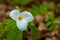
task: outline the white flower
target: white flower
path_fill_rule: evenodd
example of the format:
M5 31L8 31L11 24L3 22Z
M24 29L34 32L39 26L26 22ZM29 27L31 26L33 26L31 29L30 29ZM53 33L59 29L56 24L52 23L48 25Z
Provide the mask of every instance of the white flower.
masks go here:
M15 19L18 29L20 29L22 31L24 31L27 27L29 21L30 23L33 19L33 17L31 13L26 11L21 12L17 9L13 10L10 12L10 16L14 21Z

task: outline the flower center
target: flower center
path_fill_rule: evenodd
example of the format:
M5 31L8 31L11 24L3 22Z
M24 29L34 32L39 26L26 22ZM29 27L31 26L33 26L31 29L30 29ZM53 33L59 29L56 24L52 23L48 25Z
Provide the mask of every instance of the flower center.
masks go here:
M18 20L22 20L24 18L22 16L18 16Z

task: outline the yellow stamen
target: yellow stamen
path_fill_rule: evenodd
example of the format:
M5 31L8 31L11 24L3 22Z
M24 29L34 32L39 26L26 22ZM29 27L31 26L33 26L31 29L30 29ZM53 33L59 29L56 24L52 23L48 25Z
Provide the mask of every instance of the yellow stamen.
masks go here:
M22 20L24 18L22 16L18 16L18 20Z

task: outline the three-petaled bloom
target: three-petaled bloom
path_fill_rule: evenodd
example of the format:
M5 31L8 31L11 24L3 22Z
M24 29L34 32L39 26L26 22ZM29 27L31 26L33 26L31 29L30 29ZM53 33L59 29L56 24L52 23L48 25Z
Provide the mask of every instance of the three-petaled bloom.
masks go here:
M13 10L10 12L10 16L14 21L15 19L18 29L20 29L22 31L24 31L27 27L29 21L30 23L33 19L33 17L31 13L26 11L21 12L17 9Z

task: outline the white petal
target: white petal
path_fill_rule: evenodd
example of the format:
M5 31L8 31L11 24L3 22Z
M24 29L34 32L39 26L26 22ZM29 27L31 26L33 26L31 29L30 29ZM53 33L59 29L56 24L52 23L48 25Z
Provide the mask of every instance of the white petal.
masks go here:
M24 20L18 21L20 20L16 21L18 29L21 29L19 30L24 31L27 27L28 23Z
M10 17L14 20L16 20L19 13L19 10L15 9L14 11L13 9L10 13Z
M24 18L24 20L28 21L26 22L31 22L33 19L33 17L31 13L26 11L22 12L21 14Z

